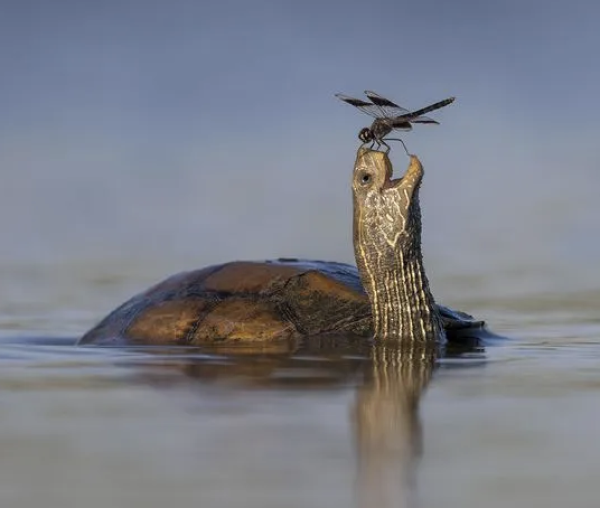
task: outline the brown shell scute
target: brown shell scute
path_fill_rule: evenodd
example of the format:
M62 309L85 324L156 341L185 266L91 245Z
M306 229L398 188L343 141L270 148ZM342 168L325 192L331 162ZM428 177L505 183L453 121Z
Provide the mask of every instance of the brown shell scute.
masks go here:
M296 266L274 265L265 263L251 262L236 262L225 265L220 270L216 270L205 278L201 284L203 291L211 291L231 293L250 293L254 294L259 293L268 292L278 288L290 278L301 273Z
M344 284L316 270L311 270L289 280L279 296L281 313L294 323L303 335L313 335L319 333L324 333L352 331L356 322L362 319L370 319L370 308L364 294L356 292Z
M255 301L231 298L222 302L210 313L206 316L190 338L192 343L196 344L209 343L215 343L229 341L260 342L293 338L299 335L295 326L292 322L285 320L269 302Z
M162 302L137 315L125 330L125 334L131 342L146 344L155 342L158 337L161 342L174 343L188 342L192 340L196 325L201 317L207 313L214 306L214 302L199 300L177 300Z

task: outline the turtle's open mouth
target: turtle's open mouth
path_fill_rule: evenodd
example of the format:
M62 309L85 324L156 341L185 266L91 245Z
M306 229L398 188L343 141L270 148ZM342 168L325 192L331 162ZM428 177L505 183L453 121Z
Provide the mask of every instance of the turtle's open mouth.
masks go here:
M403 176L395 179L392 178L393 174L393 166L386 153L384 156L385 169L386 173L383 188L384 189L392 188L397 186L402 180Z
M403 179L403 177L398 177L400 178L392 179L390 178L386 180L385 185L384 183L384 188L392 188L396 187L400 185Z
M403 179L404 175L400 176L397 178L392 178L393 174L393 169L391 163L388 163L386 169L386 176L383 188L385 189L392 188L399 186Z
M385 189L394 188L398 188L403 182L408 173L412 173L414 170L414 164L420 166L420 162L415 156L411 156L408 166L406 170L402 175L397 178L393 179L392 174L393 170L391 162L386 158L386 177L383 188Z

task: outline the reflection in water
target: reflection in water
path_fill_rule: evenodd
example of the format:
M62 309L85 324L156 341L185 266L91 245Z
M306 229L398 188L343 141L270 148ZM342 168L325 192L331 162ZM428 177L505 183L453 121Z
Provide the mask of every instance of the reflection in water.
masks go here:
M428 347L390 343L365 344L362 340L354 343L338 338L304 343L287 351L264 351L244 349L235 354L230 349L218 362L205 359L180 358L175 362L167 362L170 367L203 384L220 381L233 382L246 388L284 388L319 389L341 384L357 384L355 403L351 415L357 459L356 500L361 508L400 506L410 508L416 507L416 469L422 450L421 422L419 416L419 402L432 377L441 350L437 347ZM466 347L449 355L460 355L471 348ZM160 355L163 361L169 357Z
M422 451L421 423L419 417L419 400L430 381L440 352L439 348L394 343L369 345L361 341L354 343L336 338L305 343L284 355L278 352L244 350L244 355L231 355L216 361L182 359L168 363L190 378L206 383L220 381L235 382L247 388L255 387L316 389L357 382L356 403L351 414L357 458L356 500L361 508L414 507L416 500L416 467Z
M287 346L214 350L194 348L123 348L118 355L114 349L107 350L105 359L114 364L125 377L120 381L129 387L134 382L160 390L186 386L193 389L194 398L205 395L226 399L229 394L255 389L261 401L261 392L268 391L290 394L290 389L314 393L338 387L355 387L350 418L352 437L348 443L356 452L355 488L348 493L361 508L398 506L412 508L416 506L417 491L415 483L416 471L422 450L419 405L421 396L430 382L440 350L396 344L372 344L334 336ZM227 464L239 462L244 453L252 453L254 445L246 449L244 445L232 454L229 448L207 453L203 448L200 470L207 461L220 464L219 469L229 470ZM242 421L226 441L239 439L247 430ZM102 348L76 348L80 354L101 354ZM262 436L251 424L250 435ZM271 489L273 484L259 485L258 489ZM299 439L295 431L285 439ZM296 444L289 443L292 454ZM453 352L459 356L468 351ZM301 439L312 439L308 434ZM210 389L218 384L216 392Z
M378 345L371 349L371 361L367 369L364 385L358 389L355 412L355 433L358 464L357 495L360 508L375 507L385 508L393 506L415 507L415 482L416 464L422 450L421 425L418 412L421 395L429 383L435 366L438 349L407 345Z
M356 382L361 378L362 370L369 359L370 345L361 338L337 336L312 338L298 342L265 344L253 347L247 345L206 348L137 347L129 349L143 354L122 360L118 364L136 366L135 375L138 382L163 387L192 383L203 386L222 383L228 386L249 389L281 389L296 388L304 390L324 389Z

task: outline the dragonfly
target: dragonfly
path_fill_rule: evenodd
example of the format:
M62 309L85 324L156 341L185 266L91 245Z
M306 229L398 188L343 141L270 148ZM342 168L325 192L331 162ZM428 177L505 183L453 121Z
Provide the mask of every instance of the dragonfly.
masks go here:
M364 91L370 102L354 98L340 93L334 94L337 98L357 108L363 112L375 118L371 126L360 130L358 138L364 143L377 144L379 149L383 144L389 152L390 148L385 139L401 141L407 151L406 147L401 139L386 138L393 130L402 131L412 131L412 123L429 124L440 124L437 121L423 115L444 107L454 102L456 97L451 97L411 112L386 98L372 91Z

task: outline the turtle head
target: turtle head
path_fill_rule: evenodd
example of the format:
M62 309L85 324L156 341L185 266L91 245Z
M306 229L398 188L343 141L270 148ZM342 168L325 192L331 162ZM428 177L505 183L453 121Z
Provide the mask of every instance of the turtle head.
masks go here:
M421 242L421 211L419 201L419 190L424 172L420 160L411 154L408 168L402 177L392 180L393 170L392 165L386 153L361 147L358 151L353 173L354 239L355 256L363 284L371 302L376 336L404 338L423 341L428 340L439 332L439 320L422 263Z
M393 170L389 157L386 153L361 147L358 152L354 168L352 185L354 200L355 235L363 247L376 248L380 254L393 254L405 244L420 244L421 236L421 218L418 194L423 175L423 167L417 156L411 155L408 169L402 177L392 180Z

